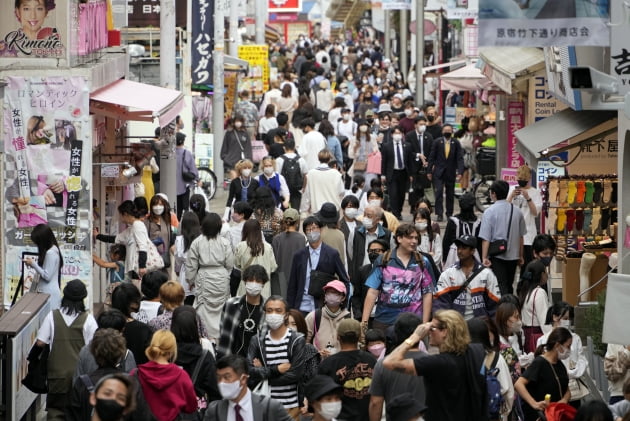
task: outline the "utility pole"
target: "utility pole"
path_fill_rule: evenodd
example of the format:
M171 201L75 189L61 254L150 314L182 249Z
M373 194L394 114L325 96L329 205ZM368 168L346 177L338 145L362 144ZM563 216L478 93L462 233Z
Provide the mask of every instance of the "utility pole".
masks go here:
M384 10L384 54L386 58L391 60L391 39L390 18L390 10Z
M399 64L401 73L405 82L407 82L407 78L409 69L408 62L408 53L407 49L408 43L408 34L409 26L408 22L409 16L407 10L400 10L400 40L399 51L400 59Z
M415 69L416 73L416 103L418 107L422 107L424 103L423 65L424 63L424 0L416 1L416 65Z
M236 57L238 56L238 45L240 44L239 40L238 27L238 0L232 0L229 4L230 9L229 18L229 55Z
M218 178L218 183L221 184L221 177L224 173L223 168L223 163L220 157L220 152L224 137L224 74L224 32L225 28L224 13L226 0L215 0L214 21L213 83L213 93L212 106L213 114L212 118L214 171Z
M160 83L164 88L176 89L176 29L175 0L160 0ZM165 193L168 197L170 202L171 208L175 208L177 203L176 170L177 166L175 148L174 143L169 145L169 149L162 151L160 166L160 186L161 192Z
M265 45L265 30L267 19L267 1L256 1L256 15L255 34L255 38L256 44L261 45Z

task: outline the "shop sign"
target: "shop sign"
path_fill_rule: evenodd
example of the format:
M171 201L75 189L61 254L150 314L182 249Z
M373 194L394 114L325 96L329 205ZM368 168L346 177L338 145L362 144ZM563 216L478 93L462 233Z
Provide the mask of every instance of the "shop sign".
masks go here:
M302 0L268 0L268 13L279 12L302 12Z
M517 179L517 169L515 168L502 168L500 174L500 179L507 182L510 186L518 184Z
M610 30L608 26L610 19L608 7L608 2L593 3L581 8L579 18L574 7L567 7L567 2L553 1L544 2L543 8L532 7L533 3L526 0L479 0L479 46L528 46L535 47L558 46L610 46ZM527 3L531 6L520 9L519 4L523 5ZM623 2L618 1L620 8Z
M118 14L127 13L128 27L155 27L159 28L160 24L160 0L114 0L112 4L113 13ZM176 17L176 25L182 27L186 27L186 1L175 1Z
M382 10L411 10L411 0L381 0Z
M618 79L618 87L621 95L630 92L630 48L627 41L630 37L630 27L626 24L620 24L618 25L611 25L611 43L610 54L611 58L610 67L610 73ZM627 16L627 7L621 2L611 2L611 16Z
M239 91L246 90L253 92L258 96L260 96L269 89L269 70L268 45L240 45L238 48L238 58L245 60L249 63L249 70L247 76L240 80Z
M120 174L120 169L119 165L105 165L101 166L101 177L104 178L118 178Z
M192 85L198 85L211 84L213 80L212 66L213 67L212 53L214 46L213 38L214 30L214 22L213 17L215 0L192 0L192 8L196 12L192 14L192 63L191 67L192 75Z
M518 140L515 134L515 132L524 127L525 119L524 110L524 105L522 101L509 101L507 111L508 135L507 133L508 141L507 149L508 153L508 159L507 166L510 168L517 168L524 164L524 160L516 148Z
M548 177L560 177L566 175L565 167L560 165L565 165L568 154L567 152L562 152L559 156L553 157L554 161L556 165L548 160L542 160L538 161L536 172L536 183L539 188L543 186L547 181ZM555 158L562 158L558 159Z
M62 272L62 283L77 278L87 282L91 279L92 264L91 259L90 204L91 156L92 147L89 108L89 88L84 77L63 77L31 78L9 77L5 88L4 117L3 124L6 137L4 144L5 164L4 177L6 188L5 199L9 206L5 207L3 226L4 232L5 276L3 280L4 304L10 304L10 292L15 289L22 272L22 254L36 250L30 238L32 228L39 224L46 224L52 229L59 244L64 261Z
M555 97L551 93L548 88L547 78L544 76L535 76L530 79L529 84L528 107L528 119L529 125L552 115L566 108L566 106Z

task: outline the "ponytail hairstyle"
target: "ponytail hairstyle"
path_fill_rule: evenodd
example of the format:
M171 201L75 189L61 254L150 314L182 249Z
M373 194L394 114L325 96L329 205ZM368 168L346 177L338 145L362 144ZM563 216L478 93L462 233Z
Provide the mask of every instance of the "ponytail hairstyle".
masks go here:
M177 359L177 345L175 336L171 331L162 329L154 332L150 345L145 349L145 354L150 361L154 361L160 357L166 357L170 363Z
M562 344L568 340L572 338L571 332L567 329L563 327L555 327L551 332L548 337L546 344L541 345L537 347L534 354L537 356L541 355L544 351L552 351L556 344Z
M353 183L351 191L355 194L364 186L365 182L365 177L362 175L358 174L353 177Z

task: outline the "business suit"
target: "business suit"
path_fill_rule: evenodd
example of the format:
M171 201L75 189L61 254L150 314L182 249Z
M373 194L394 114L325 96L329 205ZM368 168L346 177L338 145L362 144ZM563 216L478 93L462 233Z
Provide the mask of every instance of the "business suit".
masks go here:
M386 177L387 189L390 199L390 207L393 214L400 220L406 192L408 189L410 172L409 171L409 146L401 139L400 144L403 169L395 169L396 161L396 155L397 143L393 140L383 144L381 151L382 158L381 165L381 174Z
M251 393L251 400L253 416L253 421L293 421L289 414L279 402L268 397ZM227 421L228 417L229 401L226 399L210 402L205 413L204 421Z
M453 215L454 193L454 189L457 176L462 174L464 170L463 150L458 140L451 137L450 142L450 149L448 157L446 155L446 140L443 136L435 140L429 159L429 170L432 175L432 179L436 197L435 204L435 211L440 221L443 216L443 210L444 193L446 196L446 216L449 217Z
M421 158L418 158L418 154L423 154L427 162L433 148L434 139L429 132L419 133L416 129L407 133L405 140L409 147L409 154L410 174L412 178L412 190L409 195L409 203L413 213L419 200L425 195L424 189L431 186L426 176L426 168Z
M303 299L306 280L306 273L308 266L310 246L302 248L296 252L293 259L287 292L287 300L290 308L299 309ZM348 292L349 279L338 252L333 248L321 242L321 246L319 261L315 270L327 273L333 275L337 275L338 279L345 283ZM318 309L320 303L316 301L316 306Z

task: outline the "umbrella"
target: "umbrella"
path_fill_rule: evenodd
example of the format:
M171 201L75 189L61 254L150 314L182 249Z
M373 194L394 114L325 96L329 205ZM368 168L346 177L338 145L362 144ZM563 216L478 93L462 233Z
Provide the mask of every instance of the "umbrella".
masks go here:
M554 402L556 403L550 403L545 410L544 415L545 416L540 418L544 421L573 421L577 413L577 410L569 404Z

